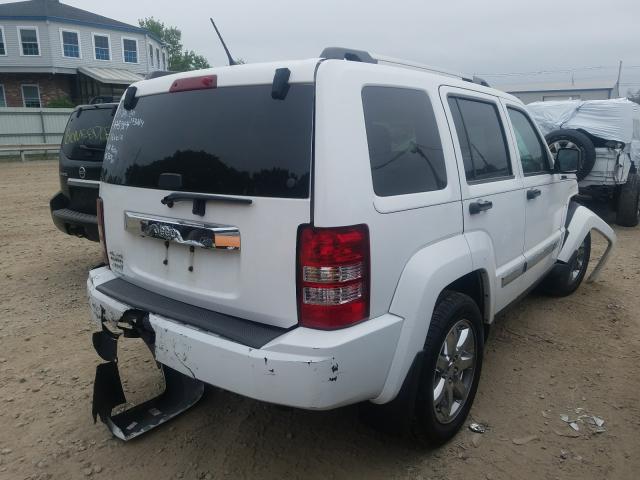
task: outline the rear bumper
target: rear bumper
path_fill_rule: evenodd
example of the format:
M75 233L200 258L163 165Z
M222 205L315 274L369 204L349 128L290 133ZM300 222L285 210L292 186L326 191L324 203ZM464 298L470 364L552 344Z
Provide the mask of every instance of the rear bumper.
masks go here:
M83 237L93 241L99 241L99 238L96 215L87 214L67 208L68 199L61 191L50 200L50 207L52 219L57 228L64 233L71 235Z
M273 403L308 409L329 409L374 398L382 392L396 348L403 319L389 313L346 329L334 331L321 331L300 327L287 331L259 348L254 348L164 316L149 312L149 323L155 333L154 355L157 361L184 374L218 387L252 398ZM134 308L98 291L97 286L117 278L107 267L90 271L87 286L93 320L100 329L103 322L117 322L126 311Z

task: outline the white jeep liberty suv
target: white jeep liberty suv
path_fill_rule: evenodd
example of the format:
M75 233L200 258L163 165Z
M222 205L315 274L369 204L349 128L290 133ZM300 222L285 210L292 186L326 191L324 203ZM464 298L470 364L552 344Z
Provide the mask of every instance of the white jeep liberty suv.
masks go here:
M342 48L328 48L316 59L222 67L146 80L129 87L117 110L105 154L97 213L107 266L91 270L87 284L93 318L100 330L93 337L94 346L105 362L97 367L92 411L121 439L133 438L187 409L201 398L205 383L262 401L308 409L330 409L358 402L372 403L366 409L395 423L417 427L434 445L450 439L463 425L475 395L481 371L485 330L496 314L538 284L552 295L567 295L584 279L590 254L590 230L597 229L610 243L594 274L599 271L615 240L615 234L599 217L571 201L578 191L575 175L580 152L562 149L554 159L521 102L476 78L470 79L426 66ZM117 366L117 340L122 335L142 338L163 370L167 387L163 395L114 416L111 409L125 401Z

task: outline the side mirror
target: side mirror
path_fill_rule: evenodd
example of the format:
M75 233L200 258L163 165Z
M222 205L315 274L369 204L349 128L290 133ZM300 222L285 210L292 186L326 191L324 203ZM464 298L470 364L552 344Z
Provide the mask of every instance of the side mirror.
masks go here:
M561 148L556 152L555 164L556 170L561 173L575 173L578 171L581 154L580 150L572 148Z

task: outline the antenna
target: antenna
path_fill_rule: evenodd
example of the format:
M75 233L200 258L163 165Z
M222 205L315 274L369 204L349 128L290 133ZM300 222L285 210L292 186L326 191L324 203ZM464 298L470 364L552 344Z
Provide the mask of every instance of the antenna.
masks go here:
M221 35L215 23L211 17L210 19L211 23L217 34L225 51L228 58L229 64L231 66L236 65L236 63L233 59Z

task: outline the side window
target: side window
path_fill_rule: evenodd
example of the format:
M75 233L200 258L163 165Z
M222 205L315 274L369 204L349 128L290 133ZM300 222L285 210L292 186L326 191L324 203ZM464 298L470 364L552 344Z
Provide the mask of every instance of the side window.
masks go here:
M449 97L448 101L451 109L457 134L462 152L466 178L468 183L479 182L508 177L513 175L509 157L507 144L496 104L480 100L458 97Z
M0 56L4 56L7 54L6 51L4 35L4 28L0 26Z
M110 40L109 36L105 35L93 34L94 50L94 58L97 60L103 60L107 61L110 60Z
M446 172L442 145L431 101L425 91L390 87L369 86L362 89L362 97L374 192L379 196L390 196L433 191L445 188L447 184Z
M508 108L509 116L514 129L520 158L523 168L524 175L547 173L550 171L551 166L546 149L530 120L525 114L518 110L512 108Z

